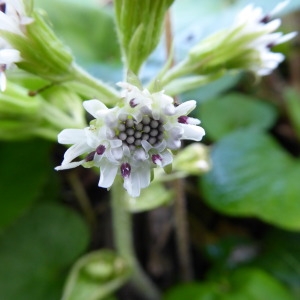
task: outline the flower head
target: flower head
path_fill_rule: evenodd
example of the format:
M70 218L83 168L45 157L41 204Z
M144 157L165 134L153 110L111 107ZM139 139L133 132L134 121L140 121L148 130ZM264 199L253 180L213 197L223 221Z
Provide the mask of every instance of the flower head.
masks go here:
M287 5L288 1L285 1L278 4L267 16L260 7L255 7L251 4L247 6L238 14L232 27L232 32L238 28L239 30L235 38L237 40L242 40L242 38L249 37L244 45L244 49L247 50L247 49L254 52L250 54L252 57L251 65L249 62L249 69L261 76L270 74L278 65L278 64L284 60L284 55L280 53L275 53L271 51L272 47L285 42L293 38L298 33L292 32L285 35L280 32L275 32L281 24L281 19L272 19L274 15L275 15Z
M84 107L95 119L91 121L89 127L82 129L65 129L58 135L58 141L63 144L74 144L66 151L62 164L55 169L59 170L71 168L81 165L86 167L95 166L100 168L100 174L99 187L109 188L113 183L116 176L121 175L124 181L124 187L132 197L138 197L141 189L147 187L150 183L152 169L158 167L165 167L172 164L173 158L172 150L178 150L181 145L181 140L186 139L200 141L205 133L202 127L198 126L200 120L186 116L196 107L196 102L191 100L177 106L173 105L173 99L163 92L151 93L146 89L142 90L131 84L122 82L118 84L122 89L121 100L118 106L110 109L98 100L90 100L83 103ZM85 154L85 158L79 161L72 161L76 158Z
M275 53L271 51L273 46L283 43L293 38L298 33L292 32L284 35L282 32L275 32L279 27L281 23L281 19L273 19L273 16L279 12L289 1L284 1L276 6L269 15L264 14L262 9L251 4L247 5L236 17L231 27L222 30L209 37L194 47L190 52L190 57L187 63L190 69L195 69L194 72L199 73L208 73L217 71L221 69L232 69L249 70L260 76L268 75L283 61L284 55L280 53ZM198 66L200 61L200 70Z

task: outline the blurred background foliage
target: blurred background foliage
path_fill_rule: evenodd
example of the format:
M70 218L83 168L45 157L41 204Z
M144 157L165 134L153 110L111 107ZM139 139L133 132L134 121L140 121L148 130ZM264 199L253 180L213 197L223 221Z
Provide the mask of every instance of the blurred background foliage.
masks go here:
M286 55L286 60L274 73L258 82L249 74L229 74L201 88L180 95L181 100L196 99L199 105L195 116L200 118L207 134L204 141L211 149L212 170L200 178L194 177L186 182L186 192L194 277L194 283L182 283L180 267L177 262L170 205L151 212L136 214L134 221L137 252L147 271L165 292L165 299L219 299L280 300L300 298L300 163L299 159L300 117L300 60L298 35L292 42L277 47ZM57 174L53 168L60 163L65 148L48 141L27 138L26 127L17 128L15 124L0 120L1 145L0 150L0 300L59 300L71 267L79 257L93 250L112 247L108 193L97 188L97 176L90 170L80 169ZM112 1L80 0L35 0L35 5L46 11L55 31L71 49L78 63L95 76L111 84L122 79L123 71L113 18ZM176 59L181 59L193 44L217 30L229 25L234 16L248 1L215 1L176 0L171 11ZM104 266L100 281L96 281L102 289L97 299L129 299L126 287L116 296L111 296L112 288L120 286L126 276L126 268L120 273ZM145 82L154 76L167 58L163 40L150 57L142 71L142 78ZM285 32L300 30L299 16L300 0L293 0L286 9L281 30ZM274 0L252 1L269 11L279 2ZM117 259L102 251L98 256L109 266ZM81 284L85 284L84 274Z

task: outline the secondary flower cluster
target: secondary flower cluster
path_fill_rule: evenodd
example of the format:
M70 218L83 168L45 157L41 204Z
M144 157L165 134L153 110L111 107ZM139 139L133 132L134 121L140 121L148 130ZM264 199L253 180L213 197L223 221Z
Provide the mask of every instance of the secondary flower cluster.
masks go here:
M189 59L182 64L187 67L189 71L193 71L200 74L215 72L221 69L229 69L248 70L253 72L259 76L264 76L270 74L284 59L284 55L280 53L276 53L272 52L272 47L290 40L298 33L292 32L284 35L282 32L275 32L281 24L281 19L272 19L281 9L287 5L288 1L284 1L276 6L268 15L264 14L261 7L257 7L251 4L246 6L235 18L233 24L229 27L218 32L207 38L191 49Z
M285 35L281 32L274 32L281 26L281 19L272 19L274 15L275 15L287 5L289 1L285 1L278 4L268 15L264 14L262 8L251 5L247 5L238 15L233 26L233 30L239 28L240 30L236 38L242 40L243 38L252 36L252 38L247 41L244 46L245 50L250 49L256 49L251 65L249 65L249 69L261 76L270 74L278 65L278 64L284 60L284 55L280 53L275 53L271 51L272 47L285 42L295 37L296 32L292 32Z
M151 93L146 89L142 90L131 84L122 82L118 84L122 89L120 104L112 108L108 108L99 100L84 101L83 105L87 112L96 118L90 122L90 126L83 129L65 129L58 136L59 143L66 144L74 144L66 152L61 166L56 167L56 170L68 169L81 165L85 167L95 166L100 168L100 175L99 186L105 188L111 187L117 175L121 175L124 180L124 187L132 197L139 197L141 189L147 187L150 183L152 169L158 166L165 167L172 164L173 158L172 150L178 150L181 145L181 140L186 139L200 141L205 133L202 127L198 126L200 120L186 116L196 107L196 101L191 100L175 106L172 98L162 92ZM72 160L85 154L85 159L77 161Z

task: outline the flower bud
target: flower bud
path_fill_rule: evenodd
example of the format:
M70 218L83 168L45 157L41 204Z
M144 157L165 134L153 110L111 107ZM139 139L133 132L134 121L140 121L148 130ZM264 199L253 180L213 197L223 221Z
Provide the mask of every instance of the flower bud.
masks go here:
M183 172L188 175L199 175L208 171L211 167L211 162L209 156L209 148L203 144L197 143L193 143L179 151L178 153L174 158L173 167L174 171L178 171Z
M160 40L165 13L174 0L145 0L141 1L125 0L117 0L113 3L115 4L115 9L117 28L119 38L125 60L126 66L127 68L137 74L141 66L146 59L155 48Z

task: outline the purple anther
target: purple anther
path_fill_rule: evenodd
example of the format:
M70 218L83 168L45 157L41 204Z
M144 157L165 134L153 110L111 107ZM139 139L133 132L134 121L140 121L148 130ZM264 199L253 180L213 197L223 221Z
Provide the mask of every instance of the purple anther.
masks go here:
M188 121L189 117L187 116L182 116L178 117L178 122L184 124L188 124Z
M6 3L1 3L0 6L0 11L4 13L6 13Z
M94 156L96 152L97 151L93 151L87 155L85 159L88 163L89 162L94 160Z
M99 155L101 155L105 152L106 148L104 145L99 145L96 149L96 153Z
M135 98L134 98L130 100L129 103L132 108L133 108L139 104L137 103Z
M131 172L131 167L129 163L123 163L121 166L121 174L123 178L128 178L130 176Z
M267 15L263 18L262 18L260 22L264 24L268 24L266 23L270 22L270 20L271 20L269 15Z
M162 162L162 158L159 154L155 154L153 155L152 156L152 162L155 164L159 163L157 162Z

